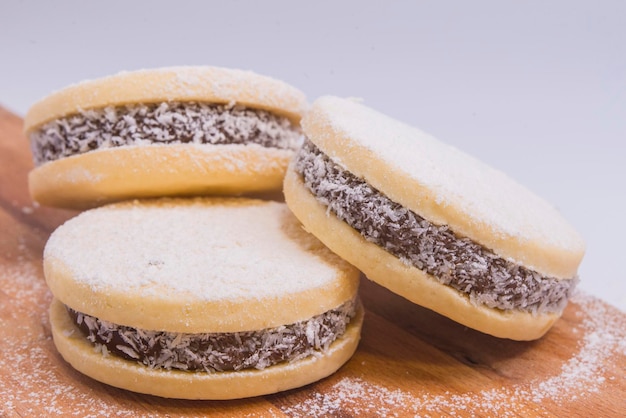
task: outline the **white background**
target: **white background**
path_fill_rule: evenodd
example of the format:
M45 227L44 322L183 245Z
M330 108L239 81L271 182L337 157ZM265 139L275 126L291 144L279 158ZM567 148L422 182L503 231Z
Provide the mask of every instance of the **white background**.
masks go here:
M626 311L626 278L624 272L626 180L626 1L376 1L196 1L63 1L47 2L0 0L0 104L23 115L32 103L52 91L81 80L100 77L125 70L175 65L213 65L246 69L285 80L303 90L311 100L323 94L360 97L370 106L424 130L503 170L555 205L586 239L588 250L580 269L581 287Z

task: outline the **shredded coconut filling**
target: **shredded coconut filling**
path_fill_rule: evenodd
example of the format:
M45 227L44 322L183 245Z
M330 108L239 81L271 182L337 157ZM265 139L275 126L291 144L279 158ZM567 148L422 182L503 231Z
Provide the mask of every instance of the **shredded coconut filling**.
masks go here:
M226 333L201 333L195 334L144 330L116 324L73 310L66 306L70 316L89 342L93 343L96 350L105 354L113 354L128 360L134 361L149 367L170 370L202 371L210 373L254 368L261 369L283 362L296 361L326 351L335 340L344 334L349 323L356 313L357 301L353 299L336 308L306 320L291 324L263 330Z
M468 295L472 302L503 310L520 310L534 313L559 312L563 310L578 281L577 277L570 279L558 279L544 276L525 267L499 257L492 251L466 237L457 236L447 225L434 225L422 217L385 196L366 182L341 167L318 149L310 140L306 139L295 159L295 170L301 174L306 187L327 210L359 232L365 239L376 244L409 265L416 267L435 277L438 281Z
M216 104L193 102L165 102L152 104L136 104L81 111L76 114L50 121L30 135L33 158L36 165L74 155L82 154L93 150L132 145L167 144L178 144L182 143L223 145L224 144L256 144L266 147L292 150L296 150L301 142L301 133L298 127L293 125L286 117L279 116L263 110L248 108L234 104Z

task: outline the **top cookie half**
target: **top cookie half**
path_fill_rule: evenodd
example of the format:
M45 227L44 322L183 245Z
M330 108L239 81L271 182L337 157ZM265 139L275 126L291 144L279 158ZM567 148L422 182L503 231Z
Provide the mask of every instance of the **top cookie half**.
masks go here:
M82 82L54 93L33 105L25 117L25 131L30 140L35 166L29 177L30 194L40 203L55 206L83 208L129 198L216 193L233 194L252 191L278 190L288 161L300 142L299 120L307 105L306 98L301 91L281 81L247 71L214 67L173 67L122 73L100 79Z
M316 101L302 123L306 136L327 156L354 175L362 179L392 200L422 216L431 223L448 226L455 233L492 250L504 259L518 263L541 274L559 279L569 279L575 276L585 248L582 238L554 207L503 173L415 128L411 127L353 101L330 97L325 97Z
M359 281L358 271L331 252L311 235L306 232L283 203L240 198L186 198L182 199L154 199L122 202L86 211L62 225L51 236L44 251L44 271L47 283L56 299L76 311L118 324L142 329L189 333L250 331L274 327L302 321L336 308L355 298Z

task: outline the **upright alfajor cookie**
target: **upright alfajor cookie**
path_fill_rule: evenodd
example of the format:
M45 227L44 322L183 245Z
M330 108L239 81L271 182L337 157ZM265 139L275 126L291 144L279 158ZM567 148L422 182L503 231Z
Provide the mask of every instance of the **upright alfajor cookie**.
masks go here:
M418 304L431 309L467 326L495 336L519 340L530 340L540 338L560 316L577 281L577 269L584 253L584 244L580 236L553 207L502 173L420 131L355 102L333 97L323 97L316 101L302 121L305 142L287 172L284 188L286 202L305 227L337 254L360 269L372 280Z
M248 192L280 191L287 164L301 141L299 120L307 105L304 94L286 83L247 71L210 67L174 67L123 73L70 86L47 97L32 106L25 118L25 131L30 140L35 167L29 175L29 186L32 198L42 204L70 208L89 208L108 202L131 198L210 194L238 194Z
M193 399L232 399L272 393L301 386L316 381L333 373L351 357L358 344L363 314L357 295L359 272L331 252L311 235L305 232L285 204L246 199L195 198L152 200L118 203L87 211L68 221L51 235L44 252L44 274L54 297L51 308L51 321L54 343L63 357L77 370L101 382L133 391L167 397Z

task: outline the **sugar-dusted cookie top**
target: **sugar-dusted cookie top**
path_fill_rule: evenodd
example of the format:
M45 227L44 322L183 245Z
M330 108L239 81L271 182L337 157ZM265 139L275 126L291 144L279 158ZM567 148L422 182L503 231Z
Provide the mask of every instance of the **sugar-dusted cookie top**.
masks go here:
M225 332L266 328L303 320L337 307L355 296L358 285L358 272L331 252L303 229L284 204L245 199L208 199L199 198L138 201L111 205L85 212L61 226L51 236L43 254L46 279L55 297L75 310L120 324L127 324L137 328L186 332Z
M108 77L80 82L53 93L33 105L26 114L24 127L27 133L50 120L87 110L128 104L191 101L217 103L235 103L257 109L267 110L286 117L297 123L307 106L306 98L302 92L286 83L276 79L249 71L208 66L182 66L122 72Z
M354 175L363 179L391 199L436 224L449 226L454 232L471 239L492 250L504 258L515 261L549 276L568 278L574 277L584 252L584 244L582 238L554 207L503 173L419 130L391 118L354 101L329 96L318 99L302 121L304 133L321 151Z

